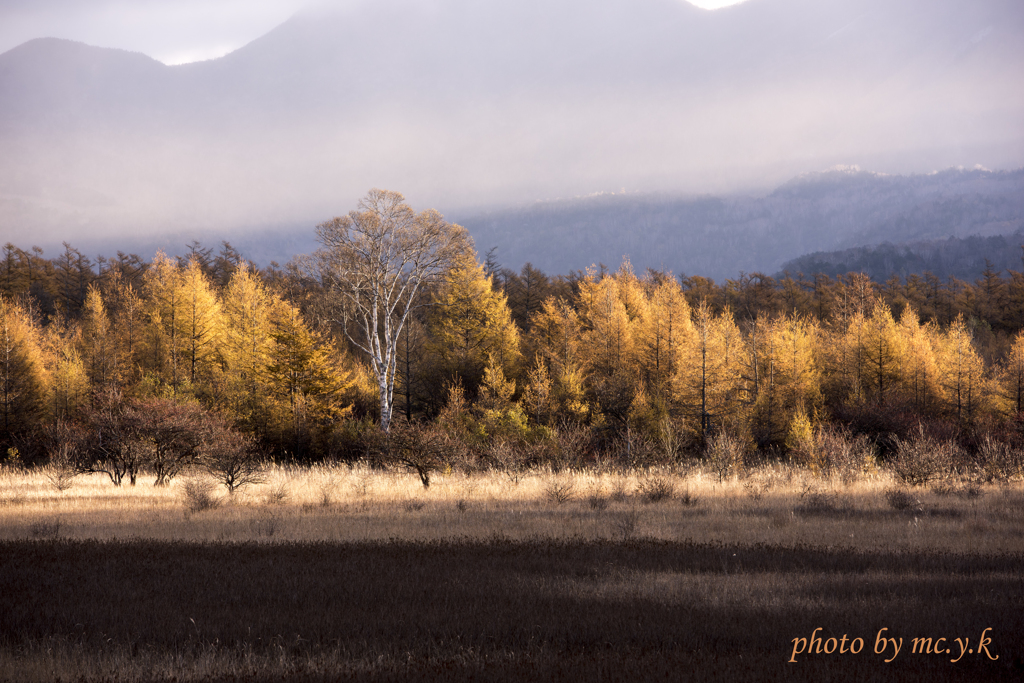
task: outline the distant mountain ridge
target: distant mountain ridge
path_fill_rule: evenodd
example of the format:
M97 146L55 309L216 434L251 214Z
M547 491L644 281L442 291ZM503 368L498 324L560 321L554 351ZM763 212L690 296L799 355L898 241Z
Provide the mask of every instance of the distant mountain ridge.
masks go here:
M990 268L995 272L1024 271L1024 232L1019 231L1011 235L957 237L895 244L891 242L830 252L818 252L799 257L784 264L779 276L787 272L794 276L800 272L807 275L822 273L832 277L853 272L864 273L877 282L884 282L894 275L904 279L912 275L932 274L943 281L953 277L970 283L982 278L986 269Z
M1024 229L1024 169L1008 172L956 169L928 175L890 176L850 170L811 174L789 181L765 197L711 197L683 198L653 195L612 195L544 203L492 213L456 217L471 231L481 252L496 246L499 261L517 270L526 261L547 272L562 273L600 263L615 269L626 255L637 270L650 268L723 279L736 277L741 271L774 273L788 267L795 273L798 266L786 263L804 254L893 242L908 242L925 238L1009 235Z
M433 206L452 216L477 216L500 206L523 206L539 198L610 192L721 195L776 185L804 170L846 163L905 173L963 164L1015 169L1024 162L1024 96L1018 82L1024 66L1024 6L1014 0L759 0L710 13L676 0L435 0L382 0L300 13L271 32L223 58L169 68L142 55L49 39L33 40L0 56L0 228L6 238L20 243L198 231L228 238L310 225L351 209L371 186L400 190L415 207ZM755 201L702 199L686 206L712 246L730 243L710 235L716 223L745 225L752 235L772 228L769 206L799 200L781 196ZM840 235L829 243L807 235L783 240L807 251L847 244ZM714 253L676 263L726 272ZM579 246L568 236L550 236L569 253ZM668 215L680 200L666 199L655 213ZM729 272L766 261L739 261ZM836 226L853 226L831 213ZM642 245L629 251L645 260Z

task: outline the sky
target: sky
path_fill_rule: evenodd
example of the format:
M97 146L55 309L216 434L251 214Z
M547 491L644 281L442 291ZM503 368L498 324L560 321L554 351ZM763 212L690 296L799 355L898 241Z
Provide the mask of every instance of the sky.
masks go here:
M70 39L96 46L140 52L169 65L218 58L240 47L277 27L310 0L0 0L0 54L34 38L51 37ZM745 0L689 0L691 4L711 10L739 3Z

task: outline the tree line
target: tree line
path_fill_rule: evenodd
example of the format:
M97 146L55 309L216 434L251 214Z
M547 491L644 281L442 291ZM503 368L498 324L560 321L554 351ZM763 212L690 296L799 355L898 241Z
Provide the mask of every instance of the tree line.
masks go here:
M39 250L5 245L0 300L0 440L10 458L39 461L75 451L80 471L105 471L116 484L144 469L163 484L186 466L253 453L283 460L384 458L416 468L425 479L444 453L458 452L463 459L513 463L610 457L625 461L672 460L704 451L717 435L727 434L759 457L796 457L813 464L814 431L829 424L868 436L883 453L919 430L959 440L970 451L987 435L1019 442L1024 396L1024 274L990 270L974 283L923 275L877 282L861 274L769 277L756 272L723 282L654 271L635 273L626 260L614 273L604 266L552 277L527 264L517 272L501 266L493 250L480 259L465 231L432 212L413 213L398 194L375 190L353 212L317 227L323 250L260 270L225 243L217 254L195 242L180 257L124 255L92 261L70 246L50 260Z

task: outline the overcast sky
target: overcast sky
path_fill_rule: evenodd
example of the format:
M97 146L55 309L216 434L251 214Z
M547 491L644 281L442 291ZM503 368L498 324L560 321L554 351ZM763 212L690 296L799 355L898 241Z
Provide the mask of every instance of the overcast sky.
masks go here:
M117 48L143 53L167 64L177 64L220 57L267 33L311 0L0 0L0 54L34 38L53 37L70 39L101 47ZM693 4L709 10L739 3L744 0L689 0ZM341 0L348 3L360 0Z

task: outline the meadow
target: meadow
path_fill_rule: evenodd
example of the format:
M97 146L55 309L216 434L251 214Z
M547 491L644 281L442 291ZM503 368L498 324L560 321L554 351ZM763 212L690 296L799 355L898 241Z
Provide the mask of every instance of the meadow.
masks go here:
M770 465L722 479L698 466L638 471L436 473L426 489L415 474L356 466L270 467L262 483L228 494L197 477L176 479L170 486L114 486L102 475L79 476L62 492L44 469L0 473L0 681L425 680L1007 680L1024 676L1024 487L1020 484L901 487L882 469L845 481L785 465Z

